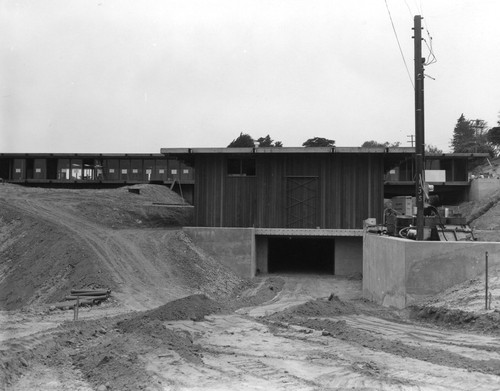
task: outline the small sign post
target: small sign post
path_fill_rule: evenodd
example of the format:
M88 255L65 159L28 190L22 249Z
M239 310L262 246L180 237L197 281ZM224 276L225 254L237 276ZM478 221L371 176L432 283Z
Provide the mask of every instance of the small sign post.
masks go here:
M485 309L488 310L488 252L485 252Z

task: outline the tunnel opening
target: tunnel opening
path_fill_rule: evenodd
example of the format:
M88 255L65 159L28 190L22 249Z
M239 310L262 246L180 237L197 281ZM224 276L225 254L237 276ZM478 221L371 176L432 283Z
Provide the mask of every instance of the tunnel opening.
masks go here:
M335 274L335 240L332 238L314 238L292 237L275 237L269 238L268 245L268 273L306 273L329 274Z

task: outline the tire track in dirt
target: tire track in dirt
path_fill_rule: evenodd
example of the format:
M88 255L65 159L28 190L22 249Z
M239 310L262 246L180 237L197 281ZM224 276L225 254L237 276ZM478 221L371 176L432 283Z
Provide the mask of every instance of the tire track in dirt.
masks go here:
M41 218L54 224L64 227L77 243L83 243L90 248L98 258L101 265L108 270L119 287L117 294L122 302L131 309L141 309L152 308L169 300L192 294L191 290L179 288L175 285L168 285L165 276L169 272L167 263L163 264L161 270L149 260L162 254L153 252L159 250L159 244L147 254L139 250L140 244L148 241L160 242L168 236L175 234L173 230L166 233L164 229L143 229L113 230L92 223L48 201L40 201L29 198L15 199L14 205L35 218Z
M334 319L345 321L349 326L392 341L399 341L407 345L437 348L449 351L462 356L476 360L500 360L500 338L484 335L479 335L463 334L441 330L437 330L404 323L397 323L374 317L363 315L351 315L349 316L340 316Z
M212 378L219 382L221 389L231 389L231 385L241 390L255 389L259 387L282 390L291 389L372 389L395 390L498 390L499 377L462 368L454 368L371 349L328 336L324 336L322 332L300 327L291 327L270 332L265 326L248 317L236 315L212 315L203 322L182 321L166 323L167 327L172 327L189 333L195 343L202 345L204 366L189 369L183 368L185 376L178 382L172 382L172 389L197 387L210 389L213 383L202 379L203 368L208 368ZM177 379L176 368L160 367L157 374L167 379ZM197 372L192 383L187 376ZM441 347L434 344L436 349Z
M302 304L318 297L327 297L331 294L344 298L352 300L361 298L361 281L349 281L335 276L315 275L302 275L298 276L277 274L285 279L285 285L281 291L271 300L258 307L244 308L237 311L240 314L246 314L255 317L265 316L285 310L287 308Z

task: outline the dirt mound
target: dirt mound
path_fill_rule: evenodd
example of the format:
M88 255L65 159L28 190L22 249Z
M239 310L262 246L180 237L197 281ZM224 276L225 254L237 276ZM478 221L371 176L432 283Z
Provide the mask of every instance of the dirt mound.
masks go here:
M122 187L118 189L120 192L125 193L122 197L128 197L131 192L136 199L140 199L145 202L149 202L173 205L189 205L182 197L165 186L161 185L141 184L135 185Z
M485 278L484 274L480 275L476 278L464 282L451 287L433 297L429 298L410 307L410 316L414 319L435 323L449 327L455 327L496 333L500 333L500 265L492 265L489 270L488 286L489 297L488 304L490 309L485 309Z
M200 362L200 347L194 344L189 334L166 328L159 318L150 318L134 327L120 327L115 318L66 323L47 336L43 335L32 337L39 342L27 349L23 349L15 342L6 344L6 350L0 350L0 388L11 383L26 371L32 370L36 364L41 363L47 368L65 368L69 373L77 369L95 389L108 385L108 389L119 390L138 390L155 384L159 387L159 382L152 376L144 365L143 357L148 354L159 355L174 365L180 358L189 362ZM193 302L207 303L207 299L201 301L196 299L184 300L183 306ZM202 312L195 311L198 317ZM141 319L139 314L135 319Z
M447 289L435 296L418 303L419 306L426 307L439 307L452 310L459 310L478 314L488 312L485 309L485 273L477 277L451 287ZM500 264L490 266L488 282L489 287L488 291L491 295L491 310L497 309L500 310Z
M110 228L119 229L137 227L167 227L188 225L192 221L193 215L193 208L178 195L164 186L158 185L136 185L117 189L85 190L77 196L73 190L66 190L64 194L70 199L72 205L68 205L74 211L88 220ZM132 192L139 191L139 193Z
M133 187L140 190L139 194L129 192L127 188L99 190L38 189L7 184L0 187L0 301L2 308L13 310L31 305L51 304L62 300L72 288L108 288L112 290L112 298L128 309L141 310L155 307L171 300L195 293L205 293L211 297L225 296L241 283L241 279L228 269L201 251L181 232L174 229L189 219L192 209L177 195L164 186L154 185L143 185ZM162 201L160 207L153 204Z
M266 302L274 298L283 289L284 283L283 277L270 276L262 279L256 278L253 280L244 282L235 289L230 297L225 301L224 306L234 311L235 310L240 308L257 306Z
M175 320L190 319L194 321L199 321L203 320L205 316L225 309L222 305L208 298L207 296L199 294L200 295L192 295L187 297L172 301L162 306L139 314L131 318L120 321L117 325L123 332L135 332L138 330L143 330L150 327L151 323L163 322L169 320Z
M167 320L195 319L200 320L206 315L219 310L219 305L203 295L195 295L170 302L156 309L137 314L130 318L102 325L95 322L88 322L84 325L73 327L61 339L60 346L67 344L68 338L74 346L82 346L77 353L71 355L73 365L81 371L89 382L96 387L107 385L112 389L125 390L136 390L149 386L155 389L154 385L161 389L161 382L152 376L144 365L143 356L148 355L155 355L161 357L175 365L177 359L181 358L189 362L201 363L200 346L193 343L192 337L187 333L166 328L163 322Z
M416 305L410 307L410 319L421 320L438 324L444 325L448 327L461 328L497 334L500 334L500 310L495 310L488 313L480 314L461 310L430 306L420 306Z
M106 268L102 268L96 260L91 250L83 244L78 242L61 227L49 221L24 213L0 200L0 282L0 298L1 308L8 310L20 308L26 306L53 302L61 300L69 292L72 287L84 287L95 288L106 287L114 289L115 285Z
M468 224L479 230L496 230L500 229L500 224L498 220L500 216L500 191L496 191L488 197L477 201L469 201L461 204L455 209L455 213L459 213L466 218Z
M342 301L336 296L332 294L328 299L318 299L296 306L288 308L281 312L271 315L277 320L285 320L296 317L309 318L333 317L335 316L357 314L357 311L355 307L352 303Z

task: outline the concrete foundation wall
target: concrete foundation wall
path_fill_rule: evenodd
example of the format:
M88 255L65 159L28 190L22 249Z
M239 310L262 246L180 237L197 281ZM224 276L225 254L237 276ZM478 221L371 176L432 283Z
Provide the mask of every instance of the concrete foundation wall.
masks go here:
M232 228L184 227L183 230L191 239L193 243L215 259L219 261L240 276L249 278L254 277L256 268L255 261L255 237L253 228Z
M344 276L348 276L357 273L362 273L363 265L363 237L337 237L335 240L335 275Z
M268 273L268 238L261 236L256 236L256 272L263 273Z
M500 263L500 242L420 242L396 238L373 235L365 235L363 250L363 296L385 306L391 306L402 308L413 303L417 300L436 294L452 286L473 278L484 272L485 252L489 252L489 262L491 266Z
M469 194L469 201L476 201L481 200L490 196L496 191L500 190L500 179L494 178L476 178L471 183Z
M363 296L368 299L385 306L392 306L398 308L404 308L406 304L405 273L405 243L402 239L383 237L368 234L364 236L363 245Z

